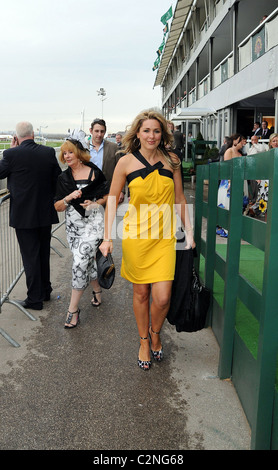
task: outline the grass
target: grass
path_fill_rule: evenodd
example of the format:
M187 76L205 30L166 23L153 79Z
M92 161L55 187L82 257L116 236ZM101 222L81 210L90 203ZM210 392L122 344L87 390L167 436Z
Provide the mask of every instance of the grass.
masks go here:
M237 299L235 328L237 332L254 358L257 360L259 333L260 326L259 322L252 313L238 297ZM264 253L251 245L241 245L239 272L242 275L260 291L262 291L263 283ZM215 270L214 275L214 283L213 296L222 309L223 307L225 283ZM216 251L226 260L226 255L227 245L216 245ZM200 262L200 276L203 278L205 264L205 260L201 255ZM277 362L276 383L276 389L278 392L278 364Z
M0 150L3 150L9 148L10 144L10 141L2 141L0 144Z
M60 141L46 141L45 145L47 146L54 147L60 147L62 142ZM0 145L0 150L4 150L10 147L10 141L6 141L8 142L1 142Z
M50 141L46 141L46 144L44 145L48 146L55 147L53 148L60 147L62 144L62 142Z

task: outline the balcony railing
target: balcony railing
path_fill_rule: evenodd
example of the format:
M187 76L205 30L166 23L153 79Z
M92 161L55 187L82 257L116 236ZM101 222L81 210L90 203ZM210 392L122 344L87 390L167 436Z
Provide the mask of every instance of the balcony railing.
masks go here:
M259 58L270 49L278 44L278 8L270 15L254 30L239 44L238 48L239 66L239 70L241 70L248 65Z
M233 52L231 52L214 68L213 73L213 88L214 88L221 84L225 81L230 78L234 75L234 67L233 56Z
M273 12L238 45L237 56L239 71L240 71L274 47L278 45L278 7ZM235 74L234 65L234 55L232 50L213 70L212 77L208 73L198 84L198 91L195 86L188 94L188 107L196 101L196 97L201 98L209 92L211 87L215 88L220 85ZM172 82L168 82L164 89L163 98L166 98L172 88L175 81L181 78L186 68L188 62L194 53L196 47L192 47L191 52L186 58L184 62L180 64L179 69L173 72Z

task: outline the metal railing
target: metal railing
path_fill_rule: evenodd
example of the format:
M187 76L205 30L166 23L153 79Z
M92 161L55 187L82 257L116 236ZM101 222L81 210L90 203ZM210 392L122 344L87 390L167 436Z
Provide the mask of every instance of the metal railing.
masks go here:
M16 301L9 298L12 291L20 279L24 271L21 255L15 231L9 224L10 194L8 194L0 198L0 276L0 314L1 314L3 304L6 302L14 305L30 319L30 320L35 321L37 320L32 314ZM60 222L52 228L52 237L59 241L64 247L68 246L54 234L65 222L64 217L64 213L59 213L59 218ZM11 344L15 347L19 347L20 346L7 332L0 328L0 334ZM51 248L61 257L63 256L56 248L51 245Z
M54 238L66 248L68 248L68 245L61 240L60 238L53 234L61 227L61 226L65 224L65 212L58 212L59 222L52 230L51 232L52 238ZM59 250L55 247L51 245L51 249L57 254L61 257L63 257L63 256Z
M0 285L0 313L1 313L3 304L6 302L13 304L25 314L31 321L36 321L36 318L16 301L10 299L9 296L11 292L21 277L24 271L22 260L14 228L9 226L9 217L10 195L8 194L0 199L0 265L1 272ZM0 334L15 347L21 346L14 340L11 337L7 332L0 328Z

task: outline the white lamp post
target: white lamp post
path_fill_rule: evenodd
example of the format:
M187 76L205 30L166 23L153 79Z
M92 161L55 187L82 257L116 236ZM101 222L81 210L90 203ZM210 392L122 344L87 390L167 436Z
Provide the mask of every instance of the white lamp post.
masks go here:
M103 102L106 98L105 99L106 94L106 90L105 92L104 88L100 88L100 90L97 90L98 95L99 95L102 102L102 119L103 117Z

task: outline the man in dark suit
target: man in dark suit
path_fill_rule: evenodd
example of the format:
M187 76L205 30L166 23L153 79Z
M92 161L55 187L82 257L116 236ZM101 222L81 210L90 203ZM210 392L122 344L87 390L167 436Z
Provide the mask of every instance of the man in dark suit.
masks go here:
M106 122L102 119L95 119L91 124L90 132L91 134L91 139L89 145L90 152L91 158L90 160L101 169L110 185L111 183L115 167L120 157L122 156L120 152L117 155L116 153L119 149L116 143L105 140L104 141L104 137L106 132ZM122 202L124 198L124 188L120 195L119 202Z
M56 158L54 149L46 146L35 144L32 124L27 122L19 122L16 127L16 136L12 139L11 148L3 151L3 158L0 162L0 179L8 178L8 189L10 193L10 226L15 228L25 270L27 290L27 299L18 302L24 307L39 310L43 309L43 300L49 300L52 289L50 279L50 253L51 225L58 222L58 217L54 207L53 197L54 199L57 178L61 170Z
M253 131L252 129L251 135L254 135L261 136L262 131L260 122L256 121L258 122L254 122Z
M262 139L269 139L269 138L271 134L271 132L269 128L268 127L268 122L266 121L262 121L262 131L261 135Z

